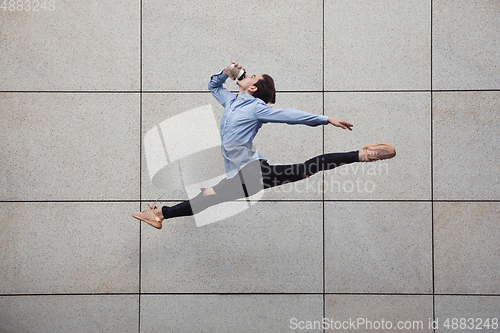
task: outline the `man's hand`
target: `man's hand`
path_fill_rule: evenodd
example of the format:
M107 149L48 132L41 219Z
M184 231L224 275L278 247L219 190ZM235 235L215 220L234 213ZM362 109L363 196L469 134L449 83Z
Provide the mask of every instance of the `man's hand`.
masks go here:
M229 65L225 70L224 68L224 74L225 74L230 78L233 80L237 79L236 78L234 75L233 76L229 70L229 66L230 67ZM236 67L240 69L242 69L242 66L237 64L237 63L232 62L232 64ZM245 70L244 68L243 70Z
M328 121L329 123L337 127L339 127L343 129L348 129L351 131L352 131L352 127L353 125L341 119L330 117L329 116Z

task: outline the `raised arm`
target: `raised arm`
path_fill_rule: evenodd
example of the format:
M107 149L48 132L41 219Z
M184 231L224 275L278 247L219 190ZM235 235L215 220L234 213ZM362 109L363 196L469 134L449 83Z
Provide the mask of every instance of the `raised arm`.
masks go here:
M223 85L226 81L228 77L223 70L216 74L212 76L210 81L208 84L208 89L221 105L225 107L226 102L231 96L233 94L223 87Z
M228 69L229 65L227 68L216 74L212 76L210 81L208 85L208 89L221 105L224 107L228 99L229 99L235 95L227 90L223 86L229 76L233 81L235 78ZM233 62L232 64L241 69L243 67Z

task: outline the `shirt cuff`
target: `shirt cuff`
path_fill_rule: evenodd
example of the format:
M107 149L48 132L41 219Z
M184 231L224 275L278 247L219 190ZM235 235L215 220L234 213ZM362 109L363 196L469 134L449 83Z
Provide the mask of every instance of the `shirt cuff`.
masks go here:
M222 70L218 73L215 75L222 75L226 77L227 79L228 77L224 72L225 69L224 69Z
M211 76L211 77L209 85L213 84L220 85L224 84L227 80L228 76L224 73L224 70L223 70L219 72Z
M329 116L321 115L320 114L319 118L322 124L327 125L328 125L328 120Z

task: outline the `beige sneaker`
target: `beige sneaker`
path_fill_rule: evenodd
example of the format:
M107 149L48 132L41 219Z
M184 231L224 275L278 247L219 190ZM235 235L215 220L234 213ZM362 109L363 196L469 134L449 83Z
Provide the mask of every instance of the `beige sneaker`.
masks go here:
M162 224L163 218L159 218L163 216L161 210L155 205L161 197L160 197L152 206L148 204L149 208L141 212L136 212L132 214L133 217L145 222L149 224L158 229L162 229Z
M362 148L364 149L366 154L364 160L359 162L369 162L393 158L396 154L395 148L388 144L384 143L379 143L375 145L366 145Z

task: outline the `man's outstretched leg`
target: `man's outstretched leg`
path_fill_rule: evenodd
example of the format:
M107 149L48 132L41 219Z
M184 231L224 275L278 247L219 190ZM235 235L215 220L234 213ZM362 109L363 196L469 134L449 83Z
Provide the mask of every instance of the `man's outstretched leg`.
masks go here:
M262 170L263 180L265 189L289 183L300 181L322 171L330 170L347 164L359 162L371 162L381 160L390 159L396 155L395 149L390 145L384 143L380 143L375 145L365 145L362 150L356 151L336 153L328 153L314 157L302 163L290 165L270 165L263 161Z
M244 167L240 173L244 175L240 178L225 179L212 188L204 189L194 198L182 202L172 207L164 206L161 209L155 206L156 202L146 210L133 214L134 217L148 223L156 228L161 229L163 220L169 218L194 215L192 206L196 207L197 213L213 205L255 194L264 188L268 188L304 179L320 171L329 170L344 165L357 162L370 162L392 158L397 154L393 146L383 143L373 145L365 145L362 150L343 153L333 153L317 156L301 164L270 166L264 161L260 164L253 162Z

